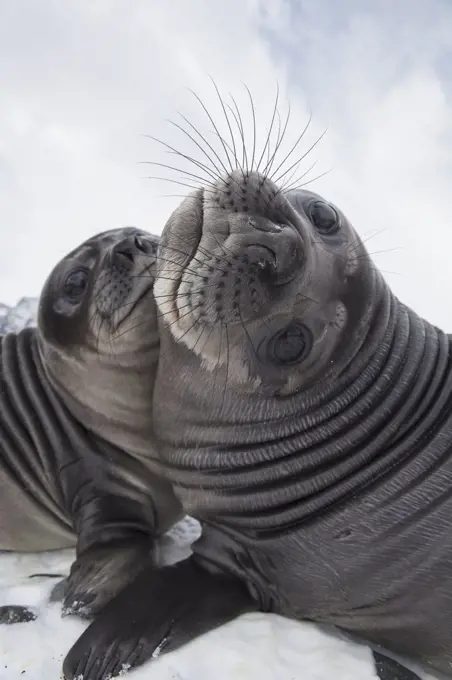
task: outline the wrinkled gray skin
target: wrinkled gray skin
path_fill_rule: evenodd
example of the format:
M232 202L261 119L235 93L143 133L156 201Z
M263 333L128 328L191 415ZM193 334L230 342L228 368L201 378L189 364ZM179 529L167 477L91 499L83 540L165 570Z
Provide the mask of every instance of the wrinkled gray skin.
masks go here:
M91 238L61 260L46 280L40 300L37 327L2 336L0 348L1 383L0 407L0 549L27 552L76 547L76 560L72 566L65 599L65 612L90 617L146 565L151 565L154 540L181 517L181 508L170 487L155 472L152 425L150 413L159 346L155 304L152 295L158 238L132 228L110 230Z
M155 293L160 309L161 350L154 396L154 418L161 459L186 512L202 521L203 532L190 559L167 569L144 572L114 600L74 645L64 663L65 677L101 680L125 664L139 665L156 651L168 651L252 608L330 625L452 677L452 382L450 337L417 316L393 295L343 212L311 192L298 190L284 196L265 176L235 172L212 188L196 191L171 215L162 235Z

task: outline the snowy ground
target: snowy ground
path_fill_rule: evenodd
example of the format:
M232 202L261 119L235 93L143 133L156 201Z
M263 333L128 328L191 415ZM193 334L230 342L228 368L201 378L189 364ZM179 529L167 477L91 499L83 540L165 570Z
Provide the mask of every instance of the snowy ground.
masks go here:
M324 633L312 625L292 622L277 616L254 614L243 617L193 642L182 649L147 664L129 675L131 680L374 680L378 677L375 672L370 650L364 645L356 645ZM33 574L67 574L73 555L72 550L36 555L0 555L0 605L19 604L34 607L38 618L33 622L2 626L0 630L0 680L56 680L60 678L62 660L69 648L83 630L85 624L76 619L61 617L59 604L48 604L48 597L57 580L46 577L29 578ZM173 562L186 556L199 530L196 522L188 518L173 529L162 544L163 562ZM425 680L431 677L424 674Z

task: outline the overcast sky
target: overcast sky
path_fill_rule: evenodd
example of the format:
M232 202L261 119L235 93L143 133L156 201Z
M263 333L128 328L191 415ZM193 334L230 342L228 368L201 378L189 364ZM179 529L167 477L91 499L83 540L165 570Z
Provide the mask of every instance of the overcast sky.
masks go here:
M243 115L248 148L253 144L249 99L242 81L251 89L256 108L258 141L262 148L272 112L278 82L282 117L291 103L288 141L300 135L312 110L312 123L298 150L300 157L327 127L327 134L301 164L300 173L318 161L307 179L330 169L329 174L308 186L339 204L361 234L368 238L368 248L375 258L396 293L429 320L452 331L452 98L452 3L448 0L373 0L226 0L1 0L0 5L0 212L1 218L0 301L13 304L19 296L38 294L44 279L57 260L83 239L100 230L132 224L159 234L179 198L166 196L189 191L174 184L145 178L156 173L177 181L181 175L139 163L151 160L178 165L177 159L144 135L152 135L204 161L201 151L167 119L182 123L178 110L215 145L210 123L189 89L195 89L217 122L221 112L209 74L226 97L231 91ZM196 175L197 167L183 166Z

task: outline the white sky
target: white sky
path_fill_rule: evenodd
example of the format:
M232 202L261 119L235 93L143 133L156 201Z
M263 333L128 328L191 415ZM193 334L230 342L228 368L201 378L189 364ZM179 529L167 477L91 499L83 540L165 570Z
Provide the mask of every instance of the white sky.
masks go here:
M153 135L204 160L199 150L165 119L177 120L178 109L204 134L211 125L187 88L194 88L219 121L219 107L208 74L212 75L223 93L233 92L245 120L249 150L252 146L249 105L241 80L251 89L255 102L261 146L271 117L277 81L280 87L282 115L287 112L287 96L291 104L290 138L295 139L306 125L309 108L314 114L310 133L300 147L300 157L326 127L329 132L301 166L301 172L318 160L311 177L331 168L331 173L308 187L338 203L364 237L386 229L368 242L370 252L398 248L374 257L385 273L394 291L424 317L452 331L452 266L450 250L452 243L452 100L452 3L448 0L353 1L321 0L124 0L3 0L0 4L0 228L2 251L0 270L0 301L13 304L21 295L35 295L58 258L94 232L130 223L160 234L166 219L181 198L164 198L165 194L183 194L189 189L144 178L158 173L176 180L181 176L138 163L149 160L179 164L144 134Z

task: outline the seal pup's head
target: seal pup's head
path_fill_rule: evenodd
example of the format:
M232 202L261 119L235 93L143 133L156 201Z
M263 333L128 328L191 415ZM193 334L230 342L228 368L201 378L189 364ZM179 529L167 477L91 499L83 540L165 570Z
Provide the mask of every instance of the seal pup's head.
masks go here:
M268 149L270 132L260 158L258 152L245 153L245 138L237 109L244 160L240 163L241 145L222 138L226 160L206 153L212 166L198 163L208 176L177 208L162 231L154 291L160 314L160 354L153 401L154 432L165 471L188 514L221 525L239 527L254 536L294 530L300 522L326 512L338 502L349 499L390 470L405 454L412 455L415 423L422 423L442 382L449 355L449 339L421 319L397 299L370 258L363 243L342 211L328 200L303 188L290 190L281 167L275 159L284 132L278 132L275 150Z
M172 215L163 231L155 291L162 316L162 333L171 333L174 340L199 357L205 370L212 372L227 371L227 384L243 393L290 395L313 385L318 380L332 380L358 350L363 339L374 297L370 290L375 284L374 269L361 241L342 212L332 203L309 191L297 190L285 194L266 176L257 172L235 170L214 184L191 193Z
M39 346L45 370L50 381L71 411L87 428L120 446L124 439L126 450L140 445L148 437L150 425L150 407L159 348L159 339L154 298L152 294L157 250L159 238L132 227L125 227L100 233L87 240L68 254L56 265L44 284L38 310L38 328Z

